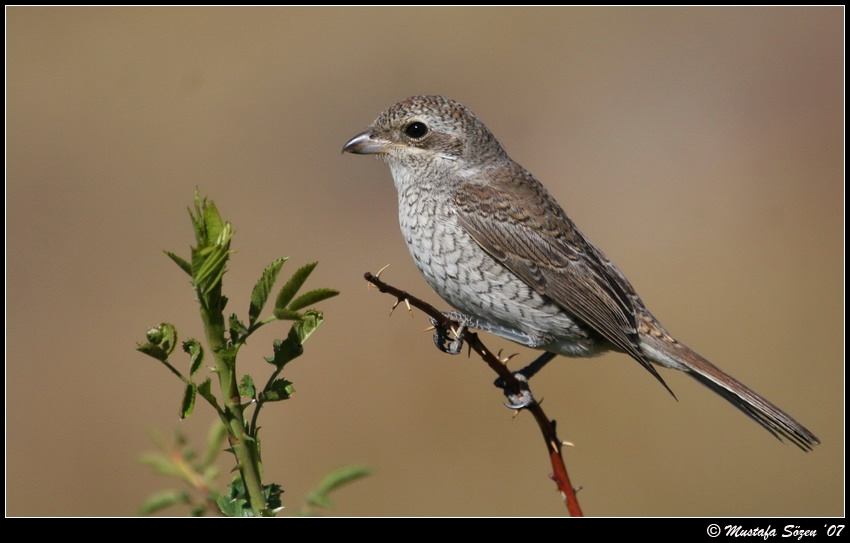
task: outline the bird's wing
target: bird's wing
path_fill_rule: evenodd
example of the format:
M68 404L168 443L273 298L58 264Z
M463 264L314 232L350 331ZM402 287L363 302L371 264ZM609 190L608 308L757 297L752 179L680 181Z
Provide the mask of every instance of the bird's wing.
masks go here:
M495 172L490 170L485 184L466 179L453 193L459 223L481 247L538 292L547 297L618 348L634 357L670 391L640 348L636 317L639 308L635 307L637 297L629 283L598 249L587 241L545 189L527 172Z

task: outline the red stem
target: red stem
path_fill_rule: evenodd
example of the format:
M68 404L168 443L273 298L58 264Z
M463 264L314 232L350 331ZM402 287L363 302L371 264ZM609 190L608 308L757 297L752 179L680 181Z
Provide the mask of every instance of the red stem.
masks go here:
M555 482L571 516L578 517L583 515L561 454L562 441L557 437L555 421L548 418L538 402L534 401L524 408L531 412L539 426L547 448L553 471L551 477ZM364 277L381 292L394 296L398 303L404 302L424 312L446 330L459 328L457 324L429 304L381 281L377 276L367 272ZM503 362L488 349L484 345L475 333L467 331L464 338L468 345L496 372L512 393L520 393L521 384Z

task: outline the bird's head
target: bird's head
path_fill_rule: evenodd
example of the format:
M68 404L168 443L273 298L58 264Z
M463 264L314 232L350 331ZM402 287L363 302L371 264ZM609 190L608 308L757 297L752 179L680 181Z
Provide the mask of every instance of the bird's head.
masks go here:
M368 129L353 138L343 146L343 151L358 154L376 154L394 168L400 166L455 169L466 168L504 156L504 151L490 132L468 108L453 100L437 95L413 96L396 104L381 113Z

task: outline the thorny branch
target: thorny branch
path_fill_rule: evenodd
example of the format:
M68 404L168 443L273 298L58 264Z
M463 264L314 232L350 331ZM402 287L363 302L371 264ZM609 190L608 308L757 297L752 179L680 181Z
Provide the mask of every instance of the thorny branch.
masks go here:
M548 419L539 403L533 400L528 389L527 381L518 379L496 355L486 348L475 333L467 330L463 335L463 339L499 376L499 381L503 384L509 399L524 397L529 399L517 409L526 409L531 412L542 433L553 470L551 477L555 482L571 516L577 517L583 515L564 463L561 451L563 442L557 437L555 421ZM380 291L395 297L398 304L404 302L408 307L412 306L424 312L436 322L436 326L445 330L458 331L460 326L431 305L382 281L367 271L363 277Z

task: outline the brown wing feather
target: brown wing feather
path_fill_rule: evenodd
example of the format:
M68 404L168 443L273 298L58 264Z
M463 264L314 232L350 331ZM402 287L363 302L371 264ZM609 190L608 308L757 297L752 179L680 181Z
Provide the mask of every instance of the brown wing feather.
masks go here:
M541 294L546 296L618 348L634 357L670 391L666 384L640 349L636 320L635 293L619 272L612 273L612 267L601 252L587 241L557 204L528 173L523 171L520 175L494 175L490 171L487 185L466 181L454 194L460 224L481 247ZM515 202L523 202L524 207L517 206Z

